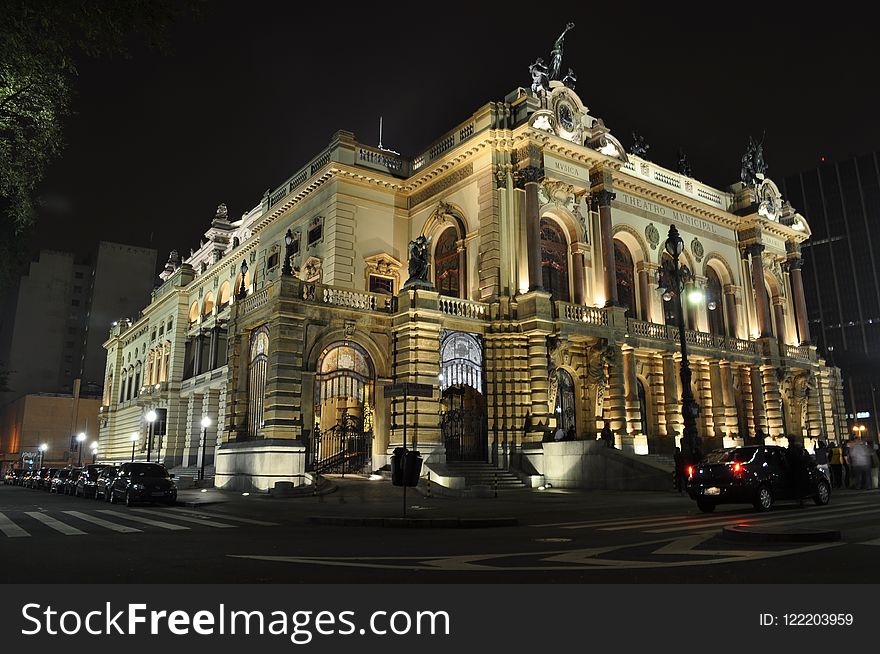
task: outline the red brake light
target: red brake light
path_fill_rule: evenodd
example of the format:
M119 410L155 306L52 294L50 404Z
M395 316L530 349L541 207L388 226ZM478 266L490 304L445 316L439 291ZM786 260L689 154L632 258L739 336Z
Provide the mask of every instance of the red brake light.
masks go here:
M692 478L694 473L694 467L692 466L687 466L687 474L688 478Z
M742 471L742 463L736 461L733 465L733 472L738 473Z

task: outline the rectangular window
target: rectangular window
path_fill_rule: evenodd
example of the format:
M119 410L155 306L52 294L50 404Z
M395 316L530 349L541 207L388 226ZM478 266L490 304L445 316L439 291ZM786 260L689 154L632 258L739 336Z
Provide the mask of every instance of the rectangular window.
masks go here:
M394 280L391 278L374 275L370 275L369 282L369 291L375 293L380 293L392 295L394 294Z
M309 229L308 234L308 242L310 248L319 241L321 240L323 231L323 223L319 222L318 224L314 225Z
M70 349L72 349L74 346L74 342L72 341L66 341L65 344L65 348Z
M71 305L75 307L81 306L80 305L80 300L78 299L74 299L71 301Z
M278 266L280 257L279 253L275 252L268 257L267 264L267 268L270 270Z
M77 279L82 279L84 278L84 274L81 272L75 272L74 277Z
M298 255L300 251L300 235L298 231L294 235L290 248L291 257Z

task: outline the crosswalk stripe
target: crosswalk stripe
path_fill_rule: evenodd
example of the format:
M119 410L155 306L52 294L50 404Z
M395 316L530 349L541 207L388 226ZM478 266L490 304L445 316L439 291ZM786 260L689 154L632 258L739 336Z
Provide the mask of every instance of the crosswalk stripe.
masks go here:
M845 511L829 512L815 512L811 515L792 519L780 519L775 517L747 520L747 524L757 526L791 524L801 522L819 521L839 519L880 512L880 507L872 509L850 509ZM718 527L745 522L741 519L729 519L715 522L646 530L646 533L664 533Z
M172 512L184 514L195 517L204 516L224 519L232 521L263 526L278 526L279 523L227 515L220 513L213 513L196 510L189 510L176 507L168 510Z
M66 535L84 535L88 533L58 520L44 513L36 512L25 512L26 515L36 519L49 527Z
M6 537L27 537L31 535L25 530L19 526L1 512L0 514L0 530Z
M126 514L111 510L99 510L96 512L103 514L136 522L171 530L189 530L190 528L182 525L178 525L141 516L137 516L132 514Z
M64 513L80 519L106 528L121 533L130 533L141 532L142 530L124 525L119 524L105 520L96 516L77 511L64 511Z
M194 518L182 515L175 515L174 519L199 525L220 528L234 528L237 526L208 520ZM131 509L137 512L157 515L167 517L167 513L146 509Z
M880 546L880 538L872 540L866 541L860 543L858 544L865 545Z

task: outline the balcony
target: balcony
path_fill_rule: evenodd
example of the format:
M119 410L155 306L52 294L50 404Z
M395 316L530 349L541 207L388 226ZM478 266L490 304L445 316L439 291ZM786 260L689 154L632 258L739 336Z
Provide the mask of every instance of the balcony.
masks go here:
M487 320L489 317L489 305L484 303L446 296L440 296L438 302L440 311L446 315L458 318L463 318L473 320Z
M685 340L687 344L698 349L714 349L756 356L760 356L762 352L760 343L731 337L692 330L685 330ZM627 318L627 336L659 341L664 341L677 344L679 340L679 331L677 327L668 325Z

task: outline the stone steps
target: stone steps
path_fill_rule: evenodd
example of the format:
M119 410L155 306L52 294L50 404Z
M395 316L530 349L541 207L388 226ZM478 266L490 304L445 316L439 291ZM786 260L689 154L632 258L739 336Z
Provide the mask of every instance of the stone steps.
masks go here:
M447 462L446 467L450 476L465 477L466 487L481 486L496 487L500 489L520 489L525 488L525 484L515 475L506 470L496 468L490 464L481 462Z

